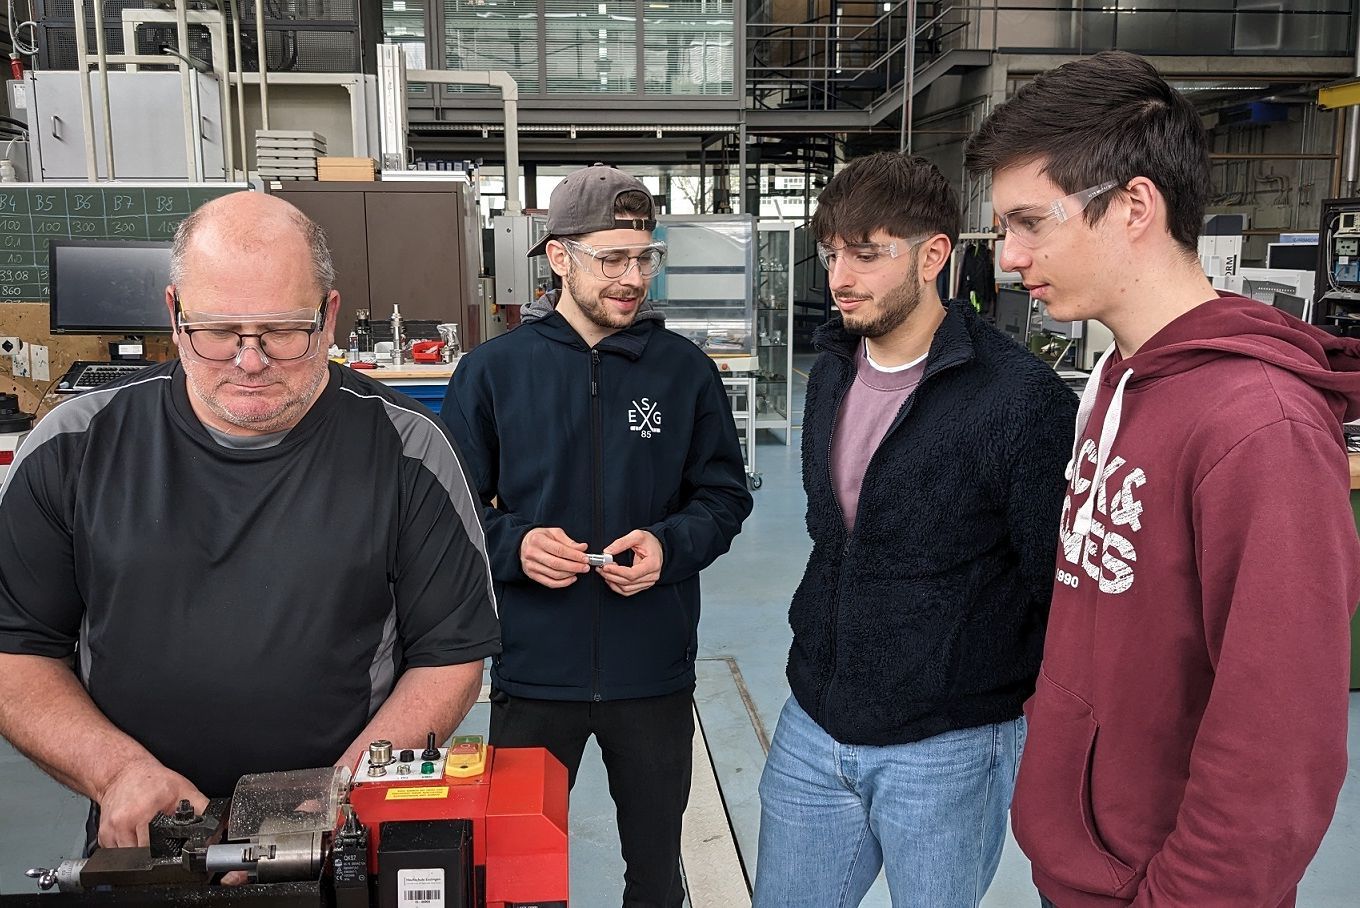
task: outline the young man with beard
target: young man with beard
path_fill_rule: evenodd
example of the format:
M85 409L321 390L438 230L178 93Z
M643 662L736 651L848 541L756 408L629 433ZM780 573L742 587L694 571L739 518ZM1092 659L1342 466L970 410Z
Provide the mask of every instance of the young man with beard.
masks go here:
M840 314L814 335L820 353L809 380L803 431L803 467L813 551L789 613L794 636L787 669L792 695L782 710L760 786L762 808L756 908L856 906L883 867L894 905L948 908L978 905L999 863L1014 777L1026 737L1021 705L1034 689L1052 583L1054 543L1076 400L1054 372L978 316L966 302L943 306L934 286L959 232L958 198L944 176L923 158L885 152L855 161L834 177L821 196L811 225Z
M992 174L994 204L1008 230L1003 260L1060 319L1099 319L1115 337L1082 397L1062 513L1051 619L1038 688L1026 708L1032 734L1015 794L1014 829L1042 895L1063 908L1190 906L1274 908L1294 905L1298 883L1329 825L1346 772L1350 616L1360 595L1360 550L1348 505L1348 470L1340 422L1360 418L1360 342L1337 338L1264 304L1213 290L1195 254L1210 181L1209 147L1196 106L1169 86L1148 61L1124 52L1106 52L1042 73L991 114L966 150L970 170Z
M573 784L587 738L595 734L606 764L626 865L623 905L677 908L685 898L678 865L682 817L689 793L700 571L727 550L752 506L730 406L716 367L692 342L664 328L662 315L646 301L648 285L664 261L664 245L652 242L653 201L642 182L609 166L596 165L568 175L552 192L546 236L529 254L546 254L565 289L524 307L522 326L469 352L451 379L441 414L466 455L483 504L505 650L492 666L491 745L546 747L566 765ZM593 567L588 554L612 555L614 563Z

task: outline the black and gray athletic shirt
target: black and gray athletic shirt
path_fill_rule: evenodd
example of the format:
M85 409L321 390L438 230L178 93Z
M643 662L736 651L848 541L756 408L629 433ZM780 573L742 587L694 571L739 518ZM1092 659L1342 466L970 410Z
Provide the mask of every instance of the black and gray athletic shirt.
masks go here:
M192 411L178 362L145 370L132 380L66 401L44 418L27 438L0 492L0 652L68 658L75 651L77 672L94 702L113 723L210 796L228 796L241 774L331 765L361 731L406 668L479 661L501 649L479 508L447 432L425 407L351 370L331 364L327 387L303 419L276 446L233 449L216 443Z

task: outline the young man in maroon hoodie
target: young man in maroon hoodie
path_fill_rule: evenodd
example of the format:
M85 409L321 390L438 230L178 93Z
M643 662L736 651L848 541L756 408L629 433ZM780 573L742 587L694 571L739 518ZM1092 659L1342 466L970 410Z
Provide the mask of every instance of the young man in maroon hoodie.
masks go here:
M1262 908L1294 905L1297 885L1329 824L1346 770L1348 621L1360 596L1360 550L1347 501L1348 473L1340 423L1360 417L1360 342L1338 339L1269 306L1214 291L1197 261L1196 246L1210 180L1206 140L1197 110L1137 56L1111 51L1042 73L991 114L967 148L969 169L993 174L993 203L1007 231L1002 260L1060 320L1098 319L1115 335L1082 399L1062 516L1053 599L1041 675L1026 709L1030 731L1012 807L1013 826L1046 904L1069 908L1127 905Z

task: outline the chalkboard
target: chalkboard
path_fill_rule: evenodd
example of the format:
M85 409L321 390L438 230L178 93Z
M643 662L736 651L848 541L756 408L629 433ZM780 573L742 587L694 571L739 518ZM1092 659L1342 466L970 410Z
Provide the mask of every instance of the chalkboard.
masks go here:
M32 183L28 184L0 184L0 301L42 302L48 300L48 240L55 239L144 240L168 241L181 221L197 207L217 197L250 188L247 184L123 184Z

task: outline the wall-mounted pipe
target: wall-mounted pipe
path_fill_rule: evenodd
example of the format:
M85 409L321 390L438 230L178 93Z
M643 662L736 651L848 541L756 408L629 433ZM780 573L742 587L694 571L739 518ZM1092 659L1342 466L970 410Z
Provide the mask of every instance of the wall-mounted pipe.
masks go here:
M248 140L245 116L245 92L244 67L241 54L241 35L240 18L243 11L242 0L226 0L228 13L231 21L235 71L229 71L229 80L224 90L230 92L232 88L231 82L234 81L237 95L236 112L238 124L241 171L243 179L248 175ZM230 124L224 124L224 134L230 129Z
M255 0L255 20L257 32L259 83L259 90L261 110L261 129L269 130L267 63L267 41L264 20L263 0Z
M190 69L188 60L189 46L187 15L187 0L175 0L177 41L180 52L179 59L179 69L181 77L181 95L184 114L186 166L187 178L191 181L202 181L204 178L200 148L197 142L199 127L194 115L193 90L190 80ZM112 169L110 161L110 174Z
M103 26L104 22L104 0L93 0L93 8L96 25L95 31L97 63L104 109L103 129L106 160L106 173L109 180L115 180L115 169L110 95L109 90L105 31Z
M1344 168L1345 178L1342 195L1346 197L1354 197L1357 186L1357 168L1360 155L1360 117L1355 107L1349 107L1346 112L1347 130L1346 135ZM1360 24L1356 26L1357 32L1353 36L1355 43L1354 75L1360 79Z
M85 0L75 0L73 7L74 12L79 80L79 89L82 106L84 148L88 179L92 182L98 182L97 158L95 149L93 103L89 80L88 55L88 46L86 34Z
M493 86L500 90L504 109L505 125L505 164L506 215L514 216L522 213L523 209L519 186L518 122L517 118L518 84L508 71L428 70L407 70L407 82L439 84L465 84Z

